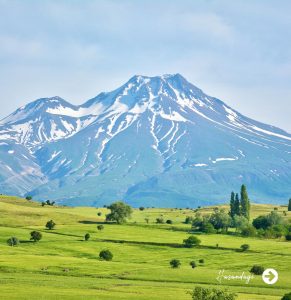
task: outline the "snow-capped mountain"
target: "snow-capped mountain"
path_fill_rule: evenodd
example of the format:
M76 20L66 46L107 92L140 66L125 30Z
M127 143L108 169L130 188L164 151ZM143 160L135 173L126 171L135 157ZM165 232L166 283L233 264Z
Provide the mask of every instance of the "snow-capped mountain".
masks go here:
M135 76L122 86L111 92L103 93L79 106L73 105L58 97L40 99L20 108L0 122L0 188L2 193L17 194L30 194L39 199L52 199L70 205L101 205L117 199L123 199L134 205L157 206L189 206L225 202L231 190L237 190L241 183L247 183L253 201L280 203L290 197L291 175L291 135L281 129L257 122L242 115L218 99L208 96L180 75L176 74L153 77Z

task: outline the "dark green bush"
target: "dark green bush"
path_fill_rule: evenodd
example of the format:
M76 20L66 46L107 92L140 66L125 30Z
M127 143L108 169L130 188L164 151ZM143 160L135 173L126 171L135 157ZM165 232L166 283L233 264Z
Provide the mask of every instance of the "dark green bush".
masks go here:
M249 244L242 244L240 247L242 252L249 250L250 247Z
M101 224L97 226L97 228L100 232L101 231L104 229L104 225Z
M56 225L56 223L52 220L48 221L46 224L46 228L50 230L52 230Z
M179 268L181 264L180 260L176 259L172 259L170 262L171 267L174 268Z
M14 237L12 237L8 239L7 242L8 245L14 247L12 246L16 246L20 243L18 239L19 238Z
M40 241L42 239L42 235L41 232L36 231L32 231L30 234L31 236L30 240L33 240L35 242Z
M187 248L191 248L200 244L201 242L202 241L195 236L193 235L191 236L190 236L186 239L183 240L184 246Z
M113 253L112 255L111 251L107 250L102 250L99 254L100 259L108 261L111 261L113 258Z
M263 266L258 265L254 265L251 269L250 272L256 275L262 275L265 269Z

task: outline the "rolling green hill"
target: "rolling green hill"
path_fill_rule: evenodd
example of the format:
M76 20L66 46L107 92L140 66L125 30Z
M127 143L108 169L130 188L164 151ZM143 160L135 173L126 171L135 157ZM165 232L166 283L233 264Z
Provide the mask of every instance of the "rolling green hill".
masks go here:
M281 239L244 238L239 236L218 234L200 234L201 245L190 249L181 247L182 241L189 236L190 225L182 223L186 216L194 216L192 209L175 209L147 208L142 211L135 209L132 217L126 225L104 224L104 230L98 232L97 225L103 222L108 212L106 208L42 206L38 203L14 197L0 196L0 299L7 299L106 299L110 300L119 299L143 299L192 300L188 292L196 286L215 286L219 288L226 288L237 293L239 299L267 299L271 300L280 299L285 293L290 292L291 266L291 243ZM219 271L224 269L225 273L237 275L249 271L254 264L277 269L280 278L276 284L269 286L263 282L261 276L257 276L247 284L243 281L225 280L220 284L216 279ZM253 205L251 213L252 217L268 213L274 209L273 205ZM113 260L109 262L99 260L99 252L104 249L109 249L114 255ZM39 230L43 236L42 241L35 243L30 241L31 230ZM22 242L16 247L7 246L6 241L12 236L16 236ZM168 262L174 258L180 259L182 264L179 269L171 269ZM155 220L162 215L165 220L171 219L173 224L155 224ZM45 230L45 223L51 219L57 224L54 230ZM241 245L246 243L250 245L250 250L246 252L237 251ZM189 261L197 261L198 267L193 270L189 265ZM199 210L203 213L211 212L214 207L207 207ZM278 206L278 213L286 212L286 207ZM88 232L91 236L90 241L84 241L84 236ZM198 259L205 259L205 264L199 264ZM284 218L291 218L289 211ZM149 225L144 219L149 218ZM101 212L101 216L96 215Z

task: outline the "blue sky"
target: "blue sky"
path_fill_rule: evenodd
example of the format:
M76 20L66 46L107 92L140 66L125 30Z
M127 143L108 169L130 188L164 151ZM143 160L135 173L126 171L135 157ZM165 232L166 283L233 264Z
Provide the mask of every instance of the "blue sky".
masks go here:
M220 99L247 116L283 128L291 133L291 1L255 0L232 1L196 0L148 0L84 1L42 0L9 1L0 0L0 76L1 106L0 119L20 106L41 97L58 95L75 104L79 104L103 91L114 89L125 82L135 74L154 76L169 73L180 73L207 93Z

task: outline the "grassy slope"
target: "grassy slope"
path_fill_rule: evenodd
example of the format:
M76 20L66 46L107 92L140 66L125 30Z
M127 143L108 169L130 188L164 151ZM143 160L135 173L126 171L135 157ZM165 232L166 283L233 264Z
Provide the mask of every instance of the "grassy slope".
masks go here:
M188 235L186 231L191 227L181 223L187 215L194 215L192 210L148 209L144 211L135 210L132 218L127 225L105 225L104 231L98 232L96 224L103 221L106 209L80 207L76 208L39 206L40 204L13 197L0 196L0 280L1 286L0 299L153 299L184 300L192 298L186 293L196 285L217 285L228 288L238 293L238 299L280 299L283 294L290 291L291 263L291 243L278 240L265 240L224 235L199 235L203 246L193 249L186 249L177 247ZM265 285L259 275L248 284L235 281L224 282L220 285L216 280L218 270L225 269L226 273L248 271L253 264L261 264L267 267L273 267L279 271L279 281L273 286ZM270 205L252 205L252 217L270 212L275 207ZM101 249L110 249L115 256L112 262L99 261L98 256ZM38 243L29 243L29 233L33 228L43 232L43 239ZM154 225L155 218L161 215L174 221L173 225ZM5 241L12 236L16 236L23 242L17 247L8 247ZM173 258L179 258L183 264L180 269L169 269L169 261ZM44 230L44 224L51 218L57 223L56 229L51 231ZM193 270L189 265L189 261L193 260L197 261L201 258L205 259L205 264ZM251 250L245 253L234 251L244 243L250 244ZM88 232L92 235L90 241L83 241L83 235ZM202 212L211 212L212 208L204 208ZM144 220L147 216L150 220L150 224L146 224ZM102 217L97 217L98 211L102 212ZM287 207L279 207L280 213Z

